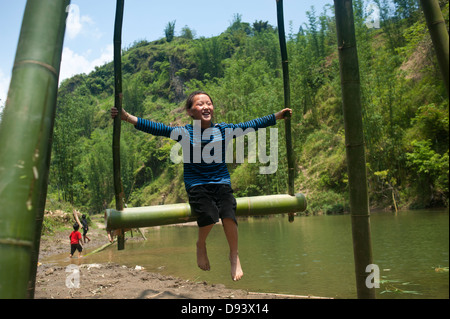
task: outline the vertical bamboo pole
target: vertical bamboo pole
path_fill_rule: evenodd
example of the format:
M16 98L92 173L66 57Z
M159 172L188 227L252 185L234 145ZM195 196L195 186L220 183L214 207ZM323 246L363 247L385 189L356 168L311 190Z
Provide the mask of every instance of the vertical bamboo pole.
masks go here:
M358 298L375 299L375 292L373 288L368 288L365 281L367 276L366 267L372 263L372 251L370 227L370 219L365 157L360 90L360 80L353 11L352 0L334 0L340 65L342 98L345 127L345 133L347 160L349 179L349 186L354 255L357 293Z
M438 0L421 0L421 4L427 23L429 30L435 49L440 67L446 87L448 96L449 94L449 37L445 22L439 4Z
M29 0L26 5L12 76L2 122L0 124L0 298L22 298L33 297L40 238L47 186L60 66L67 13L66 10L71 0Z
M284 91L284 100L285 108L291 108L290 91L289 65L286 42L285 34L284 17L283 0L276 0L277 6L277 15L279 38L281 52L282 62L283 75ZM291 123L291 117L289 113L285 120L285 130L287 154L288 166L288 191L289 195L294 196L295 192L294 185L294 178L295 174L294 167L294 160L292 146ZM289 216L289 221L292 222L294 221L294 214L290 213Z
M116 209L122 211L124 207L124 194L121 176L120 153L121 118L122 106L122 100L123 96L122 91L122 81L121 58L121 46L122 30L124 6L124 0L117 0L116 7L116 12L114 34L114 61L115 83L115 108L117 108L119 112L119 116L115 117L114 121L113 136L113 165L114 183L115 195ZM123 251L125 242L124 236L125 236L123 229L118 236L118 249Z

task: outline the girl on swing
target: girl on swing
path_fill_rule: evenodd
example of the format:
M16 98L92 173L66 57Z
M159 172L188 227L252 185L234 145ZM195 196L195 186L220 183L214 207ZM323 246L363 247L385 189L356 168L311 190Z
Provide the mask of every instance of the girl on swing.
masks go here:
M203 148L217 137L224 146L226 128L240 128L244 130L248 128L258 129L268 127L276 124L276 120L284 119L286 112L292 113L292 109L284 109L280 112L240 124L213 123L214 107L212 99L205 91L195 91L188 97L185 107L188 114L194 121L194 125L189 124L183 127L171 127L134 116L122 109L121 120L125 121L134 125L136 129L157 136L162 136L175 139L179 142L179 135L189 136L190 146L190 160L184 160L184 178L185 186L189 199L189 203L193 212L197 217L197 223L199 227L197 246L197 263L199 268L205 271L210 271L210 263L207 255L206 242L207 237L215 223L221 218L226 238L228 242L230 251L229 258L231 266L231 274L232 280L237 281L241 279L243 274L238 254L238 232L235 214L236 210L236 203L231 186L230 176L225 161L225 152L223 147L220 161L211 161L198 157L203 154ZM202 135L205 130L213 128L221 134L211 136L210 140L205 140L203 135L201 142L201 147L195 147L195 125L200 125ZM111 110L112 119L118 115L118 111L114 106ZM173 137L173 130L181 131ZM202 153L196 155L195 150Z

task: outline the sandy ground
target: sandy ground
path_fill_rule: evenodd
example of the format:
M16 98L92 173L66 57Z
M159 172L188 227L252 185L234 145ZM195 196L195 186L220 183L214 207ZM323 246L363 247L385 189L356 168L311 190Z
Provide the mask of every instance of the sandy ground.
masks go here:
M42 236L40 247L39 263L36 280L35 299L288 299L293 297L268 294L260 294L256 295L243 290L231 290L222 285L211 285L204 282L195 282L148 272L144 269L129 268L118 264L83 264L76 258L71 259L72 264L78 264L78 273L67 269L67 265L57 266L45 263L46 257L63 253L69 254L69 245L68 232L64 231L48 236ZM105 230L100 228L91 228L88 234L91 240L88 246L91 252L96 247L100 247L107 242ZM67 288L76 284L78 275L80 287ZM134 240L142 240L135 236Z

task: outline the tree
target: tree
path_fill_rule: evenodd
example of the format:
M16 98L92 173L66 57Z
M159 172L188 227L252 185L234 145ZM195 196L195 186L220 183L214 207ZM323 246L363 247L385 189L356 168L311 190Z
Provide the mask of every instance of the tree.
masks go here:
M311 35L312 39L313 46L315 51L315 54L317 57L321 56L321 52L319 45L318 33L317 29L318 27L317 22L317 18L315 14L315 9L312 5L311 10L312 11L307 11L306 13L309 23L309 28L308 30Z
M181 38L187 39L189 40L193 40L195 37L195 31L191 30L188 26L186 26L182 28L181 34Z
M270 22L266 21L258 20L260 21L255 21L253 24L253 28L255 32L256 33L260 33L269 30L273 30L273 27L268 23Z
M214 37L209 39L203 38L199 40L196 44L195 51L196 59L198 67L199 75L201 79L210 78L222 77L224 73L224 67L222 62L226 58L227 54L227 48L226 39L222 37Z
M164 31L165 31L165 34L167 42L172 42L174 38L175 34L175 28L176 20L173 21L168 23Z
M403 21L404 21L408 22L408 26L414 23L419 12L419 5L417 0L393 0L394 3L397 16Z
M449 187L448 189L449 166L449 154L448 150L445 154L441 155L432 150L431 145L432 143L428 140L423 141L412 141L413 151L406 154L408 160L407 165L413 170L413 174L417 176L416 183L416 188L419 199L419 206L428 206L429 203L437 202L440 204L448 205Z

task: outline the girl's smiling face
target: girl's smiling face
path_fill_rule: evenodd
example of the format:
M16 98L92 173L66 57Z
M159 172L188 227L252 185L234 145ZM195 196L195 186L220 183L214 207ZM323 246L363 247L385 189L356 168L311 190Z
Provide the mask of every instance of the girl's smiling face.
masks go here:
M202 128L208 128L211 126L212 116L213 118L214 107L211 100L209 96L204 94L197 94L193 99L192 107L187 110L188 114L195 120L200 120Z

